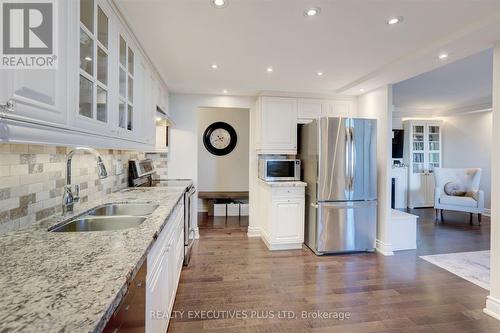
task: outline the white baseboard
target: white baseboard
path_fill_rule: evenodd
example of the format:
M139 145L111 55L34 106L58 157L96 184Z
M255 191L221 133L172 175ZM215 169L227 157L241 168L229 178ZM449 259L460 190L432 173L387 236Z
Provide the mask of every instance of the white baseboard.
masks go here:
M491 295L487 297L486 303L486 307L483 311L483 312L496 319L500 321L500 300L493 298Z
M394 255L392 244L388 243L386 243L378 239L376 239L376 251L384 255L385 256L390 256Z
M195 239L199 239L200 238L199 229L197 226L196 228L194 228L195 235Z
M265 236L263 234L261 238L269 250L273 251L286 250L297 250L302 249L302 243L298 243L278 244L273 244L269 243Z
M485 208L483 216L484 215L490 217L491 215L491 209L487 208Z
M247 236L250 237L260 237L261 235L261 231L260 227L250 226L248 226Z

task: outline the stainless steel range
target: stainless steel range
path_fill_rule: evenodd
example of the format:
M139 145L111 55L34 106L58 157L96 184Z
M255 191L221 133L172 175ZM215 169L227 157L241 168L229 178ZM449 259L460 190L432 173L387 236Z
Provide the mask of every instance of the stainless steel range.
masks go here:
M195 237L194 221L196 216L194 201L195 199L196 189L191 179L159 179L153 178L155 171L153 161L149 159L142 160L129 160L129 187L185 187L184 200L184 265L187 266L190 260L192 247Z

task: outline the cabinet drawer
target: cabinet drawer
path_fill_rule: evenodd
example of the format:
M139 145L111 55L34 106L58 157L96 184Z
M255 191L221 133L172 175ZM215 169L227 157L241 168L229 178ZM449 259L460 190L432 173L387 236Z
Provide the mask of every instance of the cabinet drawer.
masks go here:
M304 196L305 191L305 187L277 187L272 189L272 196L275 197L295 197L300 196L298 197Z

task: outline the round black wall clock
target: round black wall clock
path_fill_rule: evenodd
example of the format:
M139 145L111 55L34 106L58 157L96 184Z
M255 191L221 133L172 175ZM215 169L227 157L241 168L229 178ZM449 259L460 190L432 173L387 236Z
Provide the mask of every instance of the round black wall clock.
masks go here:
M211 153L218 156L228 155L236 146L237 142L237 136L236 132L232 126L224 122L215 122L208 126L203 135L203 142L206 149Z

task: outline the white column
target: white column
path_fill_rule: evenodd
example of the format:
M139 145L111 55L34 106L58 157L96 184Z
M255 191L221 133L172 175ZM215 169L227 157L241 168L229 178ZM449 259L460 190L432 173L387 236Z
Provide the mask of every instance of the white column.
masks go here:
M500 321L500 225L497 224L500 219L500 150L497 148L500 143L500 43L495 46L494 53L493 80L493 89L492 93L493 101L493 108L492 153L492 158L491 177L492 181L491 188L491 230L490 289L490 294L487 298L486 305L484 312Z
M257 102L254 107L250 109L250 122L249 159L249 222L247 234L248 237L260 237L261 235L259 220L259 212L261 208L259 207L258 182L258 155L256 151L257 141L256 132Z
M376 247L377 251L385 255L393 255L391 236L390 232L391 214L391 173L392 163L391 159L392 151L392 86L387 85L359 96L358 101L358 111L357 113L359 117L377 119L377 137L378 201L378 215Z

